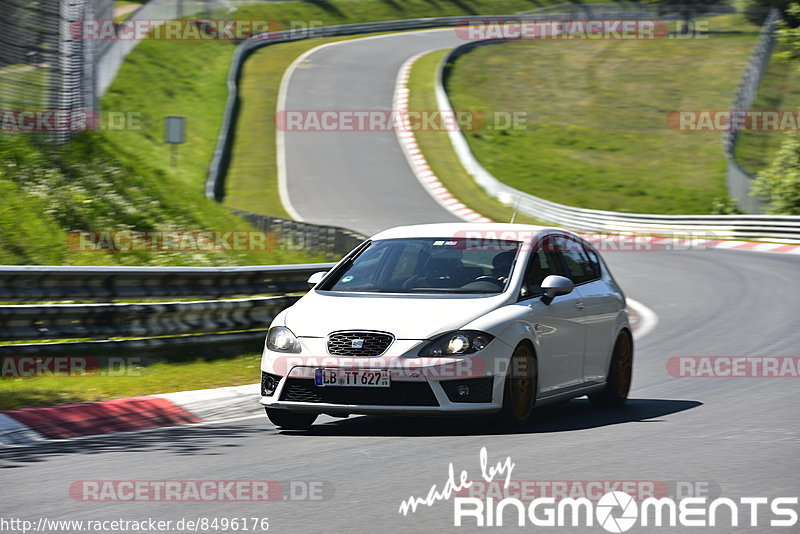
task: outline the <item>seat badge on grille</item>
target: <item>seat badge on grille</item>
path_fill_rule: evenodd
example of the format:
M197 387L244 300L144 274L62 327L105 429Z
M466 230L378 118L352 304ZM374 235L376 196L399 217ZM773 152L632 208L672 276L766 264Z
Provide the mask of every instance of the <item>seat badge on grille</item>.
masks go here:
M351 342L351 348L358 349L364 348L363 347L365 339L353 339Z

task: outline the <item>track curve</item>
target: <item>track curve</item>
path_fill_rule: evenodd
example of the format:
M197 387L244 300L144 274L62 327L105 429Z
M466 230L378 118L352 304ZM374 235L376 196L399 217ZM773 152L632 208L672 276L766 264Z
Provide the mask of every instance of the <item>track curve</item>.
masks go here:
M406 224L430 222L451 222L460 220L435 201L416 179L397 141L395 132L286 132L278 131L279 172L284 203L295 216L313 223L343 226L370 235L391 227ZM320 46L301 56L284 76L278 110L392 110L395 79L405 61L419 53L454 47L462 42L452 28L369 37Z

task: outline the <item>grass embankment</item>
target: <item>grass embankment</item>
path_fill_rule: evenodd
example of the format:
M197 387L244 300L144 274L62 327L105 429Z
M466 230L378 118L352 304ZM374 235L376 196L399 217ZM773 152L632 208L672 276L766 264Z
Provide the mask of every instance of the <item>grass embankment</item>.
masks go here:
M527 127L517 130L492 130L491 119L486 130L467 133L467 139L478 160L494 175L515 188L567 205L620 211L662 213L708 213L715 198L726 196L724 156L720 147L719 132L675 132L666 126L667 113L676 110L705 110L726 109L757 37L754 33L710 36L706 39L643 41L565 41L513 42L479 48L457 60L447 87L456 110L479 110L490 116L495 110L528 112Z
M201 190L169 179L165 172L94 132L80 135L64 148L40 144L22 135L0 135L0 199L0 264L83 265L235 265L320 261L321 256L278 250L259 252L229 251L217 252L168 251L160 252L105 252L77 250L76 243L68 244L68 232L72 230L249 230L252 226L229 212L226 208L204 198Z
M233 358L179 362L162 362L137 369L127 369L123 375L70 377L63 376L21 378L2 378L0 393L0 410L71 403L108 400L135 396L165 393L190 389L198 389L257 383L260 376L260 355L246 355Z
M498 222L509 222L514 211L513 207L506 206L487 194L464 169L451 145L448 132L428 130L415 132L415 136L420 149L425 156L432 170L448 190L463 203L480 214ZM435 92L436 73L441 62L449 50L442 50L429 53L419 58L413 65L408 82L409 92L409 110L438 110ZM518 214L516 218L517 223L542 224L541 222L523 214Z

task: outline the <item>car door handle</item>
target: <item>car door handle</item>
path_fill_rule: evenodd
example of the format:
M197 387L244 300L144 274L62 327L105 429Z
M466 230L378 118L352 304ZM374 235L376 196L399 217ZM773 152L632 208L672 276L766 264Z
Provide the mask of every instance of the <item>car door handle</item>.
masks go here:
M575 303L575 307L580 310L584 309L585 305L582 301L579 301Z

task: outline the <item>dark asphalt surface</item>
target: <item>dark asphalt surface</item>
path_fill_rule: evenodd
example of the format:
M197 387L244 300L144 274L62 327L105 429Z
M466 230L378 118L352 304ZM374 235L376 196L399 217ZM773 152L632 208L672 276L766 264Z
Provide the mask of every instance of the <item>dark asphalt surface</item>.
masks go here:
M651 307L659 316L659 326L637 344L632 401L620 409L593 411L583 399L538 411L535 423L516 432L499 432L482 419L426 420L362 417L339 420L323 416L309 432L279 432L264 418L189 428L165 429L147 433L91 438L71 443L1 450L2 517L82 519L269 517L271 532L428 532L452 528L453 503L441 502L407 517L398 514L399 502L411 495L425 497L431 485L445 483L449 461L475 478L480 476L479 451L485 445L491 462L510 456L515 463L513 480L638 480L707 482L724 496L798 496L800 434L799 379L671 378L664 369L668 357L684 355L798 355L800 331L797 327L799 257L715 250L674 252L620 252L603 254L628 295ZM143 480L222 479L260 479L328 482L335 489L332 497L319 501L280 501L272 503L96 503L75 501L68 494L70 482L89 479ZM597 526L582 529L560 528L554 531L606 532ZM634 529L628 532L686 532L681 529ZM736 530L766 533L767 527ZM730 527L710 530L730 533Z
M393 131L383 132L285 132L286 184L292 206L303 219L313 223L342 226L369 235L399 225L432 222L453 222L459 219L439 205L427 192L413 174ZM288 86L285 110L392 110L394 86L398 71L407 59L421 52L454 47L461 43L453 29L399 34L386 37L348 41L320 49L309 56L292 74Z

